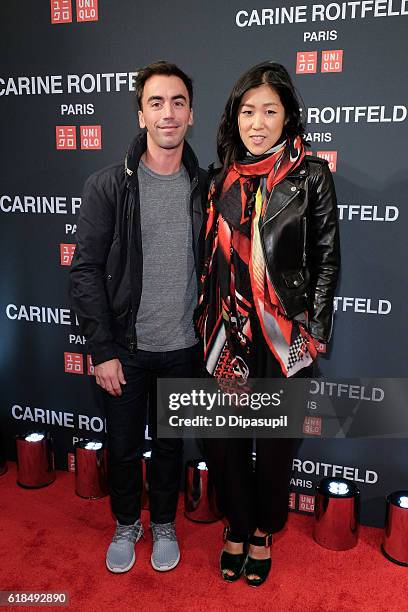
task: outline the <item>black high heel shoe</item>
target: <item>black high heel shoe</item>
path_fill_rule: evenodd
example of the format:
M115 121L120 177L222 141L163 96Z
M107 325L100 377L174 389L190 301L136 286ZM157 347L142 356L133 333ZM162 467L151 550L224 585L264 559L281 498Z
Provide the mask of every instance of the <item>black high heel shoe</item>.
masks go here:
M244 567L244 572L248 585L257 587L264 583L269 574L271 567L271 558L265 559L254 559L248 555ZM270 547L272 544L272 534L269 533L264 536L258 536L252 535L249 540L250 545ZM247 578L252 575L258 576L256 578Z
M247 547L246 542L243 542L243 552L236 554L230 553L224 550L221 552L220 559L220 568L223 579L228 582L233 582L239 579L243 571L246 559L246 549ZM230 531L229 527L225 527L223 535L224 541L228 540L235 543L241 543L242 539L237 538ZM227 573L229 571L234 573L231 575Z

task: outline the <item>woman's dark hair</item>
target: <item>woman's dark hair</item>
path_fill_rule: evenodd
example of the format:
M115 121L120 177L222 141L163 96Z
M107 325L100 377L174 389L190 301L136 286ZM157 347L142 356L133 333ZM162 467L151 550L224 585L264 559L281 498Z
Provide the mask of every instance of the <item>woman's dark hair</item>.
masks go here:
M241 140L238 125L238 112L243 95L252 88L266 84L276 91L285 110L286 120L283 133L284 137L304 136L305 128L301 116L299 99L294 86L288 72L281 64L267 61L256 65L251 68L241 76L234 86L225 107L218 130L217 139L217 151L219 159L223 167L221 173L217 179L217 183L222 184L228 168L233 162L243 158L245 154L245 148Z

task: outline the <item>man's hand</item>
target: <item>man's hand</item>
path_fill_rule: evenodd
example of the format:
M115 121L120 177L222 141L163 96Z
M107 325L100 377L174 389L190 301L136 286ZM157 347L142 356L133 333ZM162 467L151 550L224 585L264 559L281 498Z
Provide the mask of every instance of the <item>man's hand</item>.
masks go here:
M102 363L94 367L95 369L96 383L110 394L114 396L121 396L122 394L121 384L126 384L120 360L116 358Z

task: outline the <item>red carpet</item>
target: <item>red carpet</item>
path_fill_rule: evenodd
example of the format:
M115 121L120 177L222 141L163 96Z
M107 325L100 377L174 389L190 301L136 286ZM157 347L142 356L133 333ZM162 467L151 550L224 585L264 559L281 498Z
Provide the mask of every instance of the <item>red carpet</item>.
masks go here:
M248 587L242 579L233 585L223 582L218 573L218 558L221 545L221 523L206 525L193 523L184 518L180 508L177 525L182 557L180 565L172 572L160 574L152 569L149 562L151 545L150 531L137 547L137 562L131 571L122 575L113 575L105 568L105 555L114 527L107 498L94 501L83 500L74 494L74 474L59 471L55 483L44 489L26 490L16 486L16 466L9 463L9 472L0 478L0 590L69 592L70 604L66 607L47 607L56 610L177 612L182 611L206 612L226 610L273 610L279 612L325 612L357 611L408 612L408 569L391 563L384 558L379 550L382 530L362 527L358 546L350 551L334 552L323 549L311 539L313 518L291 514L286 529L276 537L273 552L273 570L267 583L258 589ZM143 523L148 526L148 512L143 512ZM36 611L40 608L31 606L19 609Z

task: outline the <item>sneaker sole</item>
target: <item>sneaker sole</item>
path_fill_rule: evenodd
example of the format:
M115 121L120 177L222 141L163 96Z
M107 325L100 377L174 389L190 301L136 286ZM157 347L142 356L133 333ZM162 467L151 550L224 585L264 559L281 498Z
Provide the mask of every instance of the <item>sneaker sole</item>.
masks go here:
M152 566L156 571L163 572L169 571L175 568L178 564L180 560L180 553L179 553L177 558L174 563L170 566L156 566L153 560L153 554L151 557L151 564Z
M128 571L132 568L135 563L136 559L135 553L133 553L133 556L131 561L129 565L124 568L115 567L111 567L109 564L107 558L106 561L106 566L109 571L113 573L124 573Z

